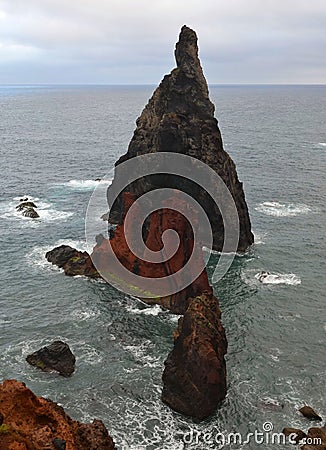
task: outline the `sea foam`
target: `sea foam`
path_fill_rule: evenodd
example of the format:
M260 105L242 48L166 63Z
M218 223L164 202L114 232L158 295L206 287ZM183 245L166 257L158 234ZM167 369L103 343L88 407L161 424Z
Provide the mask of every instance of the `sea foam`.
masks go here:
M0 203L0 217L9 220L22 220L27 225L33 227L38 226L43 223L49 223L49 222L65 220L74 215L74 212L63 211L57 210L52 203L44 200L40 200L39 198L25 195L22 196L14 197L13 200ZM40 217L35 219L23 216L21 211L19 211L15 208L26 198L37 205L35 209Z
M241 276L242 280L247 284L251 286L268 285L293 285L293 286L301 284L301 279L298 275L291 273L279 273L277 272L267 273L265 277L261 277L262 272L257 272L253 269L242 271Z
M67 182L59 183L57 185L65 186L71 189L80 190L91 190L95 189L98 185L105 185L109 186L112 182L112 179L94 180L90 179L82 180L76 180L74 179Z
M302 214L306 214L313 211L310 207L304 204L283 203L275 202L262 202L254 209L265 214L278 217L285 217L296 216Z
M29 264L37 267L44 270L49 270L58 272L64 270L46 260L45 254L52 249L61 245L68 245L78 250L82 251L86 251L86 242L81 240L69 240L61 239L54 243L55 244L47 245L35 246L32 250L25 255L26 258Z

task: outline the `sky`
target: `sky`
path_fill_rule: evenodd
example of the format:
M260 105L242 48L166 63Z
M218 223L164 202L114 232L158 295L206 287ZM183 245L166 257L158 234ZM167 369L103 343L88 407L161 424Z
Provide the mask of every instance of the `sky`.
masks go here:
M186 24L195 30L198 34L201 61L209 84L269 83L274 84L326 84L326 0L4 0L0 0L0 84L156 84L175 66L174 48L182 25Z

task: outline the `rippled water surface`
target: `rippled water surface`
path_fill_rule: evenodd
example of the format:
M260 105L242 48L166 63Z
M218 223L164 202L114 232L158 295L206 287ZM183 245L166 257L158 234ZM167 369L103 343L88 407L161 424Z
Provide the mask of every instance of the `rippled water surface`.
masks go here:
M220 446L202 442L183 443L183 437L191 428L199 432L241 432L244 436L250 431L261 430L264 422L272 422L276 432L289 425L307 429L308 425L295 410L306 402L326 417L324 400L326 367L325 360L324 268L325 240L326 87L216 86L210 88L226 149L235 160L240 178L243 182L257 242L247 255L235 259L227 275L214 286L220 302L229 344L227 359L228 375L228 396L213 417L200 425L172 412L160 402L163 363L172 346L172 333L179 319L157 307L149 308L136 299L127 297L102 282L67 277L44 260L44 253L55 245L66 243L84 249L84 219L88 201L96 184L95 179L108 173L119 156L125 152L135 126L135 120L152 92L152 87L32 87L0 87L1 190L0 207L1 246L0 333L0 377L21 379L38 394L60 402L74 419L88 421L95 417L102 419L115 440L119 449L206 449ZM69 343L77 358L77 370L71 379L37 371L25 362L26 355L54 339L61 339ZM39 206L40 220L24 219L15 209L20 197L31 196ZM256 450L262 446L251 442L243 445L225 445L224 448ZM262 284L255 275L264 269L274 275ZM218 257L214 255L209 262L210 274Z

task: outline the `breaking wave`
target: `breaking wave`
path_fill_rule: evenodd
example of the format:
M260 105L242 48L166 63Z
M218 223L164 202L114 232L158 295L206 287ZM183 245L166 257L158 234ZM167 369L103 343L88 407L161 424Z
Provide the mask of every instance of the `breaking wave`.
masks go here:
M283 203L275 202L262 202L254 209L265 214L278 217L285 217L296 216L300 214L306 214L313 211L310 207L304 204Z

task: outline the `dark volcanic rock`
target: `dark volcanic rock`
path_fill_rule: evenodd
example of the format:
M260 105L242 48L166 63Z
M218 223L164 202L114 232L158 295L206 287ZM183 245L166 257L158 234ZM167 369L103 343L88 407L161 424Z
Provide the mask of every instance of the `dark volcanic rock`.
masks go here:
M79 251L67 245L62 245L57 247L46 253L45 258L54 265L56 265L64 270L65 274L69 276L74 276L78 275L85 276L93 278L100 278L100 276L93 264L91 259L88 253Z
M303 406L303 407L299 409L299 410L303 416L304 416L310 420L311 420L321 421L323 419L309 406Z
M37 207L34 202L30 201L26 201L22 203L15 207L19 211L21 211L27 208L37 208Z
M38 213L36 212L34 208L30 207L27 207L22 210L22 215L26 217L33 218L38 218L40 217Z
M195 32L184 25L181 30L179 41L176 46L175 55L177 66L170 74L165 76L146 106L137 121L137 126L127 152L117 163L115 177L119 177L118 164L139 155L158 152L173 152L185 154L201 160L212 168L224 181L232 195L238 211L240 223L240 237L238 247L238 251L245 251L247 247L253 243L253 236L242 184L238 178L234 162L224 150L218 123L214 116L214 106L210 100L207 85L198 56L197 37ZM188 193L199 201L209 216L213 232L215 250L222 250L224 238L224 230L222 218L218 208L205 191L188 179L165 175L142 178L125 189L137 196L153 189L161 187L168 187L177 188ZM114 223L121 223L124 214L122 197L120 196L111 209L109 222ZM114 180L108 192L108 202L112 207L112 200L115 196L115 183Z
M31 354L26 357L26 361L30 364L44 371L56 371L60 373L60 375L67 377L71 376L75 369L75 357L67 344L61 341L55 341L48 346L46 346L35 352Z
M53 444L56 450L66 450L66 441L58 438L54 438L56 439L53 439Z
M3 416L6 432L0 433L0 450L42 450L46 449L57 450L66 448L70 450L114 450L115 446L102 421L96 420L89 424L83 424L70 418L60 406L50 400L37 396L22 383L12 380L6 380L0 386L0 412Z
M189 306L183 318L179 320L178 328L175 334L175 344L165 363L165 369L163 375L163 385L162 400L176 411L201 420L212 414L215 410L217 405L226 396L226 367L224 357L227 350L227 343L224 330L220 320L221 313L217 299L210 293L203 292L201 296L189 300Z

